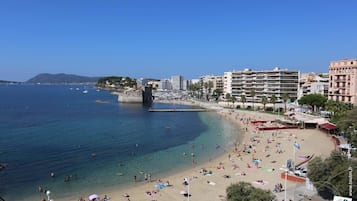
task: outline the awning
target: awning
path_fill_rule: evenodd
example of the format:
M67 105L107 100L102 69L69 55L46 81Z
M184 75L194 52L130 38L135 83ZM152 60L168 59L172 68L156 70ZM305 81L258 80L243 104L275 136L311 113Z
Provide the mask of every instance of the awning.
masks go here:
M324 124L319 124L320 127L325 129L328 130L333 130L337 128L334 124L328 123L322 123Z
M305 121L305 123L320 124L318 125L324 124L329 122L324 118L318 118L316 119L312 119Z

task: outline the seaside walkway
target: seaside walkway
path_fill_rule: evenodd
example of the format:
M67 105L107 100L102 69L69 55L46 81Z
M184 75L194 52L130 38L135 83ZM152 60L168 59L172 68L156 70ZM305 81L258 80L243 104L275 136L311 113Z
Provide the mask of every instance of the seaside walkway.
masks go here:
M153 109L151 108L147 111L152 112L213 112L216 110L210 109L199 108L183 109Z

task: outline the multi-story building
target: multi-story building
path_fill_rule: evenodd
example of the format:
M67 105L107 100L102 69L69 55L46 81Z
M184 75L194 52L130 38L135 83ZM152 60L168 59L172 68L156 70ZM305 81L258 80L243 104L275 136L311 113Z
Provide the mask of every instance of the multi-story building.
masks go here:
M183 77L179 75L175 76L172 76L171 79L172 89L175 90L182 90L183 88Z
M301 74L300 81L299 79L299 84L298 99L306 95L311 94L319 94L323 95L327 97L328 95L329 77L327 73L308 73L304 74Z
M201 82L203 87L203 91L208 91L204 93L208 93L213 94L214 91L218 89L223 91L223 76L205 75L207 76L201 76L200 78L200 82ZM207 89L205 89L205 83L207 83Z
M297 94L299 82L299 73L298 71L276 68L272 70L258 71L253 71L250 69L246 69L242 71L233 71L224 73L224 83L223 90L224 94L228 93L236 97L238 101L243 94L246 98L247 102L260 102L263 96L267 97L268 99L274 95L277 99L277 102L282 102L282 98L283 94L288 94L290 98L294 100L297 98Z
M223 93L223 76L215 76L214 78L213 87L213 91L217 90L221 90Z
M162 79L159 84L158 89L165 90L172 90L172 85L170 80L168 79Z
M330 62L329 71L329 89L328 98L331 100L339 101L348 103L352 103L353 105L357 105L357 59L348 59L335 61Z
M139 87L144 87L148 85L152 85L153 88L157 88L158 87L158 83L161 81L157 79L147 78L140 78L136 80L138 88Z

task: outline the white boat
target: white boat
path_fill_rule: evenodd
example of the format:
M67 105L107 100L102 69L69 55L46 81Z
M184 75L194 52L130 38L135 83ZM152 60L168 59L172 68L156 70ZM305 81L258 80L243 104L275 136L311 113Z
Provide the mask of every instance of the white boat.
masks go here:
M82 93L86 94L87 92L88 94L88 90L83 90Z

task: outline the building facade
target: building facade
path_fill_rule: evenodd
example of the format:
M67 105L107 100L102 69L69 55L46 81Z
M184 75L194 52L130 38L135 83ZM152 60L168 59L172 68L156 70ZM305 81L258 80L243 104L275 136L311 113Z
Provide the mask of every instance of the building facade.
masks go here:
M357 104L357 59L348 59L335 61L330 62L329 71L329 88L328 99L342 102L351 103L356 106Z
M327 97L328 95L329 81L329 77L328 73L304 73L306 74L301 74L299 82L299 86L298 99L299 99L304 96L310 94L319 94L323 95Z
M168 79L162 79L159 84L158 89L165 90L172 90L172 85L170 80Z
M179 75L175 76L172 76L171 79L172 89L175 90L183 90L183 77Z
M216 90L221 90L223 93L223 76L207 75L200 77L200 81L202 84L203 89L202 90L206 93L208 93L212 95ZM207 86L207 88L204 87Z
M242 71L233 71L224 73L223 86L223 90L224 94L228 93L236 97L239 102L241 96L244 95L247 102L260 102L264 96L270 99L274 94L277 99L277 102L282 102L282 98L283 94L288 94L291 99L295 100L297 97L298 88L299 84L299 72L285 69L286 70L281 70L280 68L276 68L272 70L258 71L253 71L250 69L246 69Z

